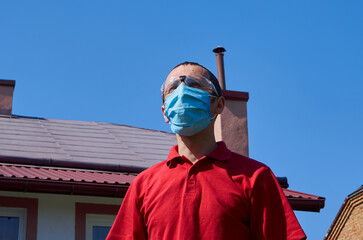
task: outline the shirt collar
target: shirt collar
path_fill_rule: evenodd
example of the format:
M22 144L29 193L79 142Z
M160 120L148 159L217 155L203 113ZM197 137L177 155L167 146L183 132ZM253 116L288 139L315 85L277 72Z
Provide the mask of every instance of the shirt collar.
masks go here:
M231 158L232 154L232 152L227 148L226 144L222 141L221 142L217 142L217 148L215 149L209 154L206 156L212 158L219 161L225 161Z
M222 140L221 142L217 142L217 147L210 153L205 157L208 157L214 159L218 161L225 161L231 158L232 154L230 150L226 147L226 145ZM176 161L181 158L181 157L178 152L178 145L176 145L172 147L169 153L167 160L167 164L168 166L170 165L172 161Z

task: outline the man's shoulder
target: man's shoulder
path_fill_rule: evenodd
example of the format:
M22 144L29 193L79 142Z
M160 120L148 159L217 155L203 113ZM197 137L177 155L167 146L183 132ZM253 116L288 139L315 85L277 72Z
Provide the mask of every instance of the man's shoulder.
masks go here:
M137 182L141 183L150 178L152 178L156 176L164 167L165 169L166 163L167 165L167 160L164 160L146 169L137 175L133 182L137 183Z
M232 152L231 162L235 164L243 163L244 164L254 168L268 168L265 164L261 162L243 155L242 155L238 153Z
M273 182L273 173L269 167L263 163L248 157L241 155L237 153L232 153L232 158L228 161L227 165L228 172L234 181L239 182L250 189L254 189L257 186L256 183L259 182L264 184Z
M251 176L251 175L258 174L262 172L270 169L268 166L263 163L256 160L240 154L233 152L232 153L231 158L226 163L226 164L229 169L233 169L233 172Z
M243 173L247 171L254 171L260 169L267 169L268 167L264 164L258 161L248 157L232 151L229 149L225 142L222 141L218 142L218 147L208 156L217 160L217 162L221 162L221 166L222 166L228 169L235 169L237 172L240 171Z

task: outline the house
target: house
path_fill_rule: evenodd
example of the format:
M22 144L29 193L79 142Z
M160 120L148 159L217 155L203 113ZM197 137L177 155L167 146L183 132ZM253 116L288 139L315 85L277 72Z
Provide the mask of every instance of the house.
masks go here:
M363 239L363 185L352 193L347 196L342 205L339 211L327 233L324 239L327 240L338 240L336 239L344 240L348 240Z
M116 124L106 123L49 119L18 116L12 114L12 97L16 81L0 80L0 239L50 239L54 240L73 239L79 240L90 239L104 239L116 215L122 200L130 184L138 173L164 159L167 155L171 146L176 144L175 135L170 133ZM248 141L246 104L248 100L248 93L223 90L226 101L226 109L216 122L216 136L218 140L224 139L232 150L248 156ZM294 210L311 211L319 212L324 206L324 198L294 191L288 189L287 178L277 178L289 202Z

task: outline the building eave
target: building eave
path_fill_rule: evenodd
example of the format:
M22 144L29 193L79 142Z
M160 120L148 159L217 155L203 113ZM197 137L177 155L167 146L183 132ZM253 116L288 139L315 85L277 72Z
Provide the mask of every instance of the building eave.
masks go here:
M145 170L145 167L132 166L117 164L102 163L86 162L78 162L66 160L60 160L41 158L43 159L37 158L28 158L22 157L4 156L0 155L0 163L16 164L33 165L51 167L61 167L65 168L84 169L104 171L122 172L131 173L139 173Z
M74 182L46 180L24 179L0 178L0 190L7 191L27 192L42 193L67 194L65 195L86 195L91 196L114 197L124 197L129 186L128 184L121 185L119 184L106 184L90 183Z

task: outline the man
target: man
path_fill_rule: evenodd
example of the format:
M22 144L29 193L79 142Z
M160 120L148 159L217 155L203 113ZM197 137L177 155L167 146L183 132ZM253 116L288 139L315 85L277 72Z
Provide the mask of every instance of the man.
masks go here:
M223 142L216 142L214 135L214 124L216 116L222 112L224 107L224 100L218 81L212 73L201 65L190 62L185 62L177 66L171 71L162 87L162 98L163 102L162 111L166 122L170 124L172 131L176 133L177 145L172 148L167 159L139 174L132 183L126 195L119 212L108 236L107 240L122 239L180 240L219 239L307 239L298 222L277 181L270 169L263 164L230 151Z

